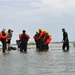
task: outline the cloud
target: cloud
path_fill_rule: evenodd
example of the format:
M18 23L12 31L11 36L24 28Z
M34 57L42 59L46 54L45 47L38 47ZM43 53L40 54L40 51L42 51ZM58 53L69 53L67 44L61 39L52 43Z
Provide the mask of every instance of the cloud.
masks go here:
M69 28L71 28L70 30L71 30L75 27L70 25L74 25L75 23L75 1L73 0L0 0L0 23L1 27L0 28L2 29L4 27L8 28L9 27L13 29L14 29L14 33L16 36L16 34L18 35L20 33L23 28L27 30L31 36L33 36L36 30L40 27L43 27L41 28L49 30L52 34L53 35L55 35L52 37L57 37L52 40L57 40L57 38L58 38L59 41L59 39L61 33L59 32L62 27L64 27L69 30ZM15 28L18 27L17 29ZM72 34L72 31L70 31L71 32ZM56 33L57 31L57 35ZM59 37L58 36L59 33Z
M75 9L75 0L2 0L4 1L0 1L0 8L4 7L3 8L3 9L6 8L13 10L16 10L14 9L19 10L17 9L24 10L35 10L36 11L37 9L41 10L39 9L47 11L46 10L53 12L61 13L64 12L72 14L73 12L73 15L75 11L74 7Z
M2 6L1 9L2 7L7 8L5 7L9 8L9 7L13 8L26 9L37 8L35 9L42 7L39 5L41 5L39 0L9 0L11 1L5 0L7 1L0 1L0 6Z
M63 12L71 14L74 14L75 12L75 8L74 10L75 6L75 0L41 0L43 5L44 6L48 6L48 7L51 11L62 13ZM60 11L61 11L62 12L60 12Z

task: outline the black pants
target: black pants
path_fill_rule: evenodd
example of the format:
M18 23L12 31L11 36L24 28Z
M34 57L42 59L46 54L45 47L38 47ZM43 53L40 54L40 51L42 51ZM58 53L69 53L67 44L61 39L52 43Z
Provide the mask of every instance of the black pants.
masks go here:
M39 40L39 46L38 46L40 51L43 51L44 49L44 45L43 40Z
M69 49L69 42L65 43L64 42L62 48L64 51L66 46L68 51Z
M4 53L6 49L6 40L4 38L2 41L2 47Z
M24 49L25 52L27 52L27 43L22 43L21 41L20 48L21 53Z
M47 43L45 46L44 44L44 50L49 50L49 47Z
M39 49L39 43L40 42L36 41L36 49Z

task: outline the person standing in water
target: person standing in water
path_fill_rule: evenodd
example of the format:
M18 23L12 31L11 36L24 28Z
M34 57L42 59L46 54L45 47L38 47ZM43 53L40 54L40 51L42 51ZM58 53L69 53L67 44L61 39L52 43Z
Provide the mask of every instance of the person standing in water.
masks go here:
M3 29L0 33L0 39L2 43L2 48L4 53L7 48L6 45L6 39L7 39L9 35L8 35L5 33L6 29L4 27Z
M62 39L63 43L62 47L63 51L65 51L65 47L67 47L67 51L69 51L69 43L68 34L65 30L65 28L62 28L63 36L63 41Z
M19 39L21 43L20 46L20 51L21 53L24 49L24 52L27 52L27 45L28 41L30 38L31 37L27 34L26 33L25 29L24 31L23 29L22 34L19 34Z
M13 30L9 28L7 33L9 36L7 40L6 38L7 48L10 52L11 48L10 46L12 37Z

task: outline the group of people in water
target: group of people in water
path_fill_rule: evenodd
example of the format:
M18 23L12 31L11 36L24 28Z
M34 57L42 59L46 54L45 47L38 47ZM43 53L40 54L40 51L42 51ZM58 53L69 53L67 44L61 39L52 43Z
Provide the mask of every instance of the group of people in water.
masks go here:
M9 50L10 50L11 47L10 46L12 36L13 30L10 29L10 27L6 33L6 29L4 27L0 33L0 40L2 43L2 48L4 53L6 49Z
M42 28L39 28L37 32L36 30L35 36L34 34L33 38L36 44L36 50L41 51L49 50L49 43L50 43L52 39L52 35L47 32L49 31L45 30L42 30ZM5 33L6 29L3 29L0 33L0 40L2 43L2 47L4 53L6 49L10 51L11 49L10 43L11 43L12 36L13 30L9 28L6 34L6 31ZM19 45L18 43L20 50L20 52L24 52L22 51L27 52L27 45L28 41L30 38L30 37L26 32L24 29L21 34L19 34L18 38L19 36ZM65 51L65 47L67 47L67 51L69 51L69 44L68 33L64 30L66 29L62 28L63 35L63 39L62 43L63 41L63 46L62 47L63 51Z
M52 35L47 32L49 31L45 30L42 30L40 27L37 32L36 30L36 33L33 37L35 41L36 45L36 49L40 51L49 50L49 46L48 46L52 39Z
M50 35L48 32L49 31L43 30L40 28L39 27L38 31L36 31L35 35L33 37L35 41L36 45L36 50L40 51L49 50L49 46L48 45L52 39L51 33ZM30 38L30 37L26 32L24 29L22 32L22 34L19 34L19 43L20 51L22 52L24 52L22 51L27 52L27 43Z

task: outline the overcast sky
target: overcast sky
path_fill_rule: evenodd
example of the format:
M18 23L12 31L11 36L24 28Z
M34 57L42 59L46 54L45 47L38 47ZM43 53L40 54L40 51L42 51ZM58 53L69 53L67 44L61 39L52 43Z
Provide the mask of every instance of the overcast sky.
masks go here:
M38 28L42 28L44 30L48 30L50 34L51 32L53 39L52 41L55 42L60 42L62 39L62 34L61 29L64 28L65 28L68 33L68 34L70 41L75 41L75 29L74 31L75 27L75 0L0 0L0 30L2 30L2 28L7 28L5 29L12 28L14 30L13 34L12 43L15 43L15 40L18 39L19 32L20 34L24 28L29 35L30 35L30 41L34 41L33 38L32 38Z

